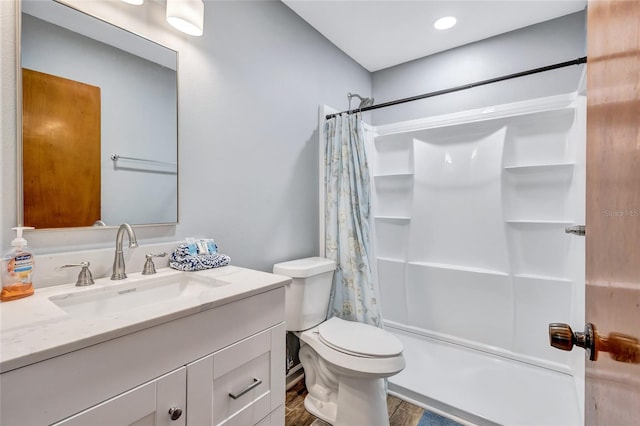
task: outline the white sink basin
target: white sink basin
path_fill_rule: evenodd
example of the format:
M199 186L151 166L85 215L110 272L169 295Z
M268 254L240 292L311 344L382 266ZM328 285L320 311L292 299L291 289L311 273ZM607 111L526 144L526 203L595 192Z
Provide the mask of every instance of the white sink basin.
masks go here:
M49 300L73 317L86 318L93 318L103 316L114 316L140 309L166 309L205 297L215 288L230 284L230 282L210 277L204 277L186 273L154 277L147 277L134 281L122 283L112 282L102 287L77 291L49 297Z

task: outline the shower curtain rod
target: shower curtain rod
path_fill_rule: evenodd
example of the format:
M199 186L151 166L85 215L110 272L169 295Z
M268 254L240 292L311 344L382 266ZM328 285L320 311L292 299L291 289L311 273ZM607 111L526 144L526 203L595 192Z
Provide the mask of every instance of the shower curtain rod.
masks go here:
M542 67L503 76L442 90L396 100L356 109L326 115L325 119L329 119L341 114L346 113L350 114L362 111L362 112L396 105L446 94L468 89L502 81L534 74L574 65L579 65L587 62L587 57L585 56L576 59Z

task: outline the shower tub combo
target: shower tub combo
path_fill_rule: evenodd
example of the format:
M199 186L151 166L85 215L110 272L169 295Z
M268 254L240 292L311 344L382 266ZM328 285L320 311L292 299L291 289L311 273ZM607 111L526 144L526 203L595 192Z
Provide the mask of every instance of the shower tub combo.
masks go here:
M371 128L369 146L373 199L374 268L379 287L385 328L401 339L405 346L406 370L389 379L389 391L446 415L478 424L547 425L581 425L584 399L584 354L562 352L549 347L547 329L549 322L584 323L584 239L564 232L566 227L584 223L585 179L585 96L569 94Z

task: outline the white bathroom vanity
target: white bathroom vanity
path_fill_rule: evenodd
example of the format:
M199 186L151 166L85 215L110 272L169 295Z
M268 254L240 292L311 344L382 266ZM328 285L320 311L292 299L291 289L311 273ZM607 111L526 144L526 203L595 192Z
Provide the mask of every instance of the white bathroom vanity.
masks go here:
M208 425L284 425L285 366L284 287L290 278L232 266L200 272L182 272L166 269L150 276L135 274L124 280L98 279L93 286L79 287L69 284L37 290L34 296L0 305L1 332L0 351L0 386L1 390L0 424L5 425Z

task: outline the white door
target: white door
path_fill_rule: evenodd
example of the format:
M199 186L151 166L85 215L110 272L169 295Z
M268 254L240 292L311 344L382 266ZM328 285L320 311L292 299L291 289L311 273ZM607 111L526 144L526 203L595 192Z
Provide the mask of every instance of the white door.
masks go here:
M183 367L155 380L142 385L73 416L54 425L55 426L84 426L88 425L97 426L184 426L186 422L186 415L183 411L186 406L186 368Z

